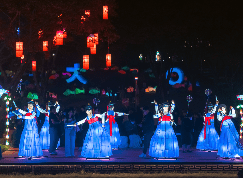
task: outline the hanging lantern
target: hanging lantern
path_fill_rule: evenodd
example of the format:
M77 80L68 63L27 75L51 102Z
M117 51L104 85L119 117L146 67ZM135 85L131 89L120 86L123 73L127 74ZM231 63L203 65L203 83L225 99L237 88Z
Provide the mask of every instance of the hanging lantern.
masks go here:
M103 6L103 19L108 19L108 6Z
M83 55L83 69L88 70L89 68L89 55Z
M95 33L94 36L94 41L97 46L98 44L98 33Z
M57 31L56 34L56 45L63 45L63 31Z
M36 70L36 61L32 61L32 71L35 72Z
M85 17L83 16L81 16L81 22L82 24L85 20Z
M48 41L43 41L43 51L48 51Z
M93 39L93 37L89 37L91 36L87 37L87 46L88 48L93 47L94 47L95 42L94 44Z
M85 15L88 17L90 17L90 10L85 10Z
M67 38L67 32L65 30L63 33L63 38Z
M90 53L92 54L96 54L96 44L94 44L94 47L90 47Z
M106 54L106 66L109 67L111 66L111 54Z
M22 57L23 53L23 42L16 42L16 57Z

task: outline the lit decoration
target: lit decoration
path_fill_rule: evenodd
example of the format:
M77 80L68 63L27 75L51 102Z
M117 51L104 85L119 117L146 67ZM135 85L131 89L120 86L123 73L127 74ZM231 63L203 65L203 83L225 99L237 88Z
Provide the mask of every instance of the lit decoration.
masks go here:
M107 94L106 93L104 89L103 89L101 93L103 95Z
M109 91L111 92L106 92L106 94L108 97L112 96L112 90Z
M159 52L157 50L156 54L155 59L156 57L156 61L161 61L161 56Z
M100 90L97 88L93 88L89 90L89 93L92 94L96 94L100 93Z
M205 91L205 95L208 97L212 92L210 89L206 89Z
M134 92L134 88L130 86L131 87L127 88L127 92L129 93Z
M55 45L63 45L63 31L57 31L56 34L56 41Z
M189 109L189 104L193 99L194 98L190 95L187 96L188 107Z
M22 57L23 53L23 42L16 42L16 57Z
M75 67L66 67L66 71L69 72L73 72L74 74L68 79L66 79L67 83L69 83L75 80L76 79L78 79L81 83L85 84L87 83L86 79L81 76L78 71L80 70L80 65L79 63L75 63L74 66Z
M66 75L70 77L71 77L71 74L69 73L63 73L61 74L65 76Z
M95 43L93 47L90 47L90 54L96 54L96 45Z
M235 108L240 109L241 120L240 129L240 139L242 139L243 131L243 113L242 108L243 110L243 105L239 105ZM243 100L243 95L236 95L238 100Z
M154 88L150 86L147 86L149 87L145 89L145 92L148 93L152 93L156 92L156 90L157 86L154 87Z
M103 19L108 19L108 6L103 6Z
M133 72L134 70L137 74L138 73L138 69L131 69L129 70Z
M150 76L148 77L155 78L155 76L153 73L148 75Z
M141 62L143 58L142 54L140 54L139 59Z
M81 94L81 93L85 94L85 89L79 89L77 88L73 91L72 91L68 89L62 94L66 96L73 94L73 95L77 94Z
M9 101L11 101L10 93L7 91L7 93L8 95L4 97L5 103L6 101L6 114L7 112L6 116L6 120L7 118L6 123L6 133L7 131L6 136L6 145L9 145L9 118L10 120L9 116L8 112L9 114Z
M24 58L24 55L22 55L21 60L21 64Z
M93 99L93 104L97 105L96 106L97 108L97 106L100 102L100 100L96 98Z
M94 41L97 46L99 44L98 39L98 33L95 33L94 36Z
M36 61L32 61L32 71L35 72L36 70Z
M56 74L50 76L49 79L49 80L53 79L57 79L59 76L60 75L56 73Z
M19 92L17 93L21 94L21 88L22 82L23 80L21 78L20 82L17 87L17 91L15 92ZM0 98L1 98L1 97L0 96Z
M93 47L94 45L93 41L93 37L92 36L88 36L87 39L87 48Z
M3 89L1 85L0 86L0 99L3 94L8 94L10 92L7 90Z
M123 68L121 69L126 71L130 69L128 66L124 66L125 67L121 67Z
M63 34L63 38L67 38L67 33L64 29Z
M30 98L32 100L38 100L38 96L37 93L33 93L29 92L27 96L27 98Z
M57 93L56 95L53 93L49 92L49 97L54 98L52 99L57 99Z
M126 74L127 73L123 70L119 70L118 72L122 74Z
M43 41L43 51L48 51L48 41Z
M83 23L84 22L86 18L83 16L81 16L81 23Z
M88 70L89 70L89 55L83 55L83 69Z
M106 67L110 67L111 65L111 54L106 54Z
M43 33L44 32L40 29L38 33L39 37L37 38L40 39L42 37Z
M182 70L178 68L171 68L170 71L172 74L174 72L178 74L178 80L177 81L173 81L170 77L169 84L171 85L175 85L177 83L182 83L184 79L184 74ZM168 70L166 73L166 80L168 76Z
M90 10L85 10L85 15L88 17L90 17Z

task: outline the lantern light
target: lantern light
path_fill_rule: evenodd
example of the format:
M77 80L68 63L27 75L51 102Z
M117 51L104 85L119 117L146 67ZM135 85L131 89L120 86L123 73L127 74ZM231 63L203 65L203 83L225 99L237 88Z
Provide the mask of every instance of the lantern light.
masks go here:
M92 43L94 44L94 47L90 47L90 53L92 54L96 54L96 44Z
M97 46L98 44L98 33L95 33L94 36L94 41Z
M108 19L108 6L103 6L103 19Z
M22 57L23 53L23 42L16 42L16 57Z
M88 17L90 17L90 10L85 10L85 15Z
M48 41L43 41L43 51L48 51Z
M111 65L111 54L106 54L106 67L110 67Z
M63 45L63 31L57 31L56 34L56 45Z
M89 55L83 55L83 69L88 70L89 70Z
M32 71L35 72L36 70L36 61L32 61Z

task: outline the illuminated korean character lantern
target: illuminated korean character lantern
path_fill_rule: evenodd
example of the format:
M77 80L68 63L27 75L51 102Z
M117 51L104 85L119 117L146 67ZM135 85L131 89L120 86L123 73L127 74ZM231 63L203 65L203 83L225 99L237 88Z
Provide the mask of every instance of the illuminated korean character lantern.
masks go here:
M89 55L83 55L83 69L88 70L89 70Z
M32 71L35 72L36 70L36 61L32 61Z
M85 10L85 15L88 17L90 17L90 10Z
M23 42L16 42L16 57L22 57L23 53Z
M90 53L92 54L96 54L96 44L94 44L94 47L90 47Z
M56 45L63 45L63 31L57 31L56 34Z
M111 54L106 54L106 66L109 67L111 66Z
M43 41L43 51L48 51L48 41Z
M98 44L98 33L95 33L94 36L94 41L97 46Z
M108 6L103 6L103 19L108 19Z

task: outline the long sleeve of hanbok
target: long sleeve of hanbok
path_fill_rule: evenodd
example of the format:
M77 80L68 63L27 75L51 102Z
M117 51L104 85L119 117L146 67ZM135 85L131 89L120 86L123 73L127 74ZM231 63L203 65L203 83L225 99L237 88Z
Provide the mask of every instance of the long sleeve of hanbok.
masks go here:
M56 106L57 105L56 109L56 113L58 113L60 109L60 105L58 104L53 105Z
M94 115L102 119L102 125L106 124L105 123L105 113L101 114L96 114Z
M158 104L155 104L155 112L157 116L158 113Z
M175 104L171 104L170 114L172 114L174 110L175 106Z
M116 116L119 116L128 115L128 114L117 112L114 113L118 115Z
M212 109L211 114L214 114L216 111L217 106L218 108L218 104L215 104L214 108Z
M229 113L229 116L232 116L234 119L236 116L235 110L236 109L232 108Z
M81 125L81 124L85 123L86 119L86 118L82 120L78 122L77 121L77 125Z
M222 113L218 112L217 113L217 117L218 121L223 121L221 120L225 117L224 116Z
M49 113L43 109L38 105L36 105L37 108L39 112L44 113Z

